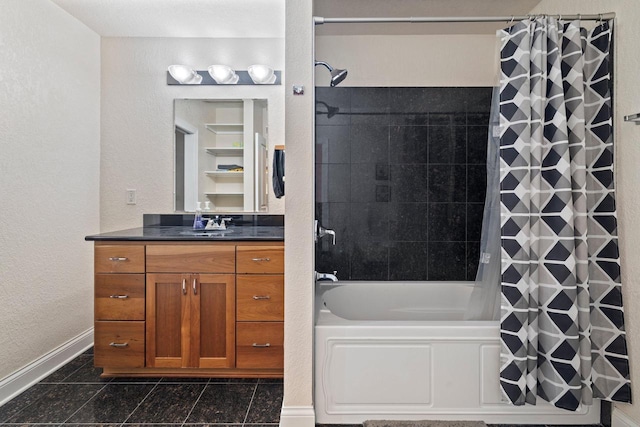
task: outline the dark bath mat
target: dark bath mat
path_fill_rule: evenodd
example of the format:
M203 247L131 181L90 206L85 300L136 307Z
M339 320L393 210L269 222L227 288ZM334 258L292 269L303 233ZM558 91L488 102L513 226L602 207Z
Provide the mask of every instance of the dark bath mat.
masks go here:
M371 420L363 422L363 427L488 427L483 421L435 421L431 420L415 421L403 421L381 420Z

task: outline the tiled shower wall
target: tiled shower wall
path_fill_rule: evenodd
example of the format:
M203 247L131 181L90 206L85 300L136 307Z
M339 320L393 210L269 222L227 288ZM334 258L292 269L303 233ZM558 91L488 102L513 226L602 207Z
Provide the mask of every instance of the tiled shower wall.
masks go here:
M336 232L336 245L332 246L330 235L321 239L316 246L316 269L321 272L336 272L340 280L418 281L427 280L474 280L477 268L482 217L486 187L486 147L492 88L464 88L387 88L325 87L316 89L316 216L321 225Z

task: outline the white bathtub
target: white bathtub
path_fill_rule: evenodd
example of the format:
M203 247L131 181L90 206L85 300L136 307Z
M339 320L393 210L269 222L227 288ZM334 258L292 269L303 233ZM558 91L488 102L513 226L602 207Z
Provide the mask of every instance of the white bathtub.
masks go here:
M582 407L576 412L563 411L541 401L535 406L515 407L503 401L499 387L499 326L497 321L463 321L473 284L469 282L317 282L316 288L315 365L315 407L317 423L358 423L373 419L417 420L422 419L457 420L482 420L489 423L508 424L600 424L600 404Z

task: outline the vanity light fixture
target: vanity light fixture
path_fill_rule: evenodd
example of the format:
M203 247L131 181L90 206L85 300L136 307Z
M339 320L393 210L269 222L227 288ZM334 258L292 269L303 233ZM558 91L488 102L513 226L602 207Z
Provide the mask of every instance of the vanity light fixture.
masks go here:
M276 77L272 68L266 65L256 64L248 67L248 73L252 80L256 84L274 84L276 80Z
M168 71L175 80L181 84L200 84L202 81L202 76L199 75L196 70L188 66L182 65L171 65L168 67Z
M212 65L208 67L208 72L210 76L214 79L217 84L238 84L239 77L231 67L224 65Z
M210 66L205 70L196 70L188 66L182 65L172 65L168 67L167 76L167 85L192 85L196 86L215 85L280 85L282 72L274 69L266 65L252 65L246 70L234 70L230 66L215 64Z

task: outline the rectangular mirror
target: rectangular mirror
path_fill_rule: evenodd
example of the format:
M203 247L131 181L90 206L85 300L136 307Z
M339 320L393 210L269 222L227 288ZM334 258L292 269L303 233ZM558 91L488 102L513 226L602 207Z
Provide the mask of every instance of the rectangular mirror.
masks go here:
M211 212L268 212L268 206L268 133L268 112L266 99L175 99L174 104L175 161L175 210L179 212L194 212L198 201L202 202L202 208L208 200Z

